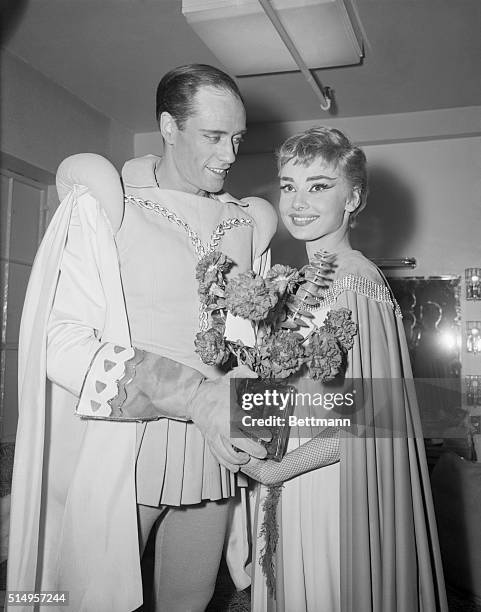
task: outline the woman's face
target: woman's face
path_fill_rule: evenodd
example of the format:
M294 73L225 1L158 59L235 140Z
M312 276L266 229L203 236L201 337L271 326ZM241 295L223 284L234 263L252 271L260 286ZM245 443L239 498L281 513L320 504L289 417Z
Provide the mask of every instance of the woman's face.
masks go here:
M315 240L331 234L340 229L344 222L347 228L348 217L346 207L352 199L352 190L342 171L326 163L320 157L307 166L294 163L295 159L290 160L281 168L280 175L280 215L287 229L295 239L307 241Z

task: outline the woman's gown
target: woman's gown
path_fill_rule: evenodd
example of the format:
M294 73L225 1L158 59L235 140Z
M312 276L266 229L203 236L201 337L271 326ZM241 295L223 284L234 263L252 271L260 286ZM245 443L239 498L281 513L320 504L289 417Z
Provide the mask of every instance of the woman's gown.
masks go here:
M346 379L363 379L364 401L355 418L358 424L367 426L365 435L341 435L341 461L302 475L284 483L278 507L279 539L275 558L276 590L274 598L268 591L259 561L264 543L259 531L263 521L263 502L267 493L267 487L258 486L254 533L255 549L253 567L252 612L434 612L447 610L437 536L417 406L409 380L411 372L400 312L377 268L360 253L349 249L338 253L333 283L315 315L314 324L321 324L329 310L346 306L359 326L354 345L347 355ZM288 449L296 447L305 441L292 429ZM327 389L308 380L307 388L321 393Z

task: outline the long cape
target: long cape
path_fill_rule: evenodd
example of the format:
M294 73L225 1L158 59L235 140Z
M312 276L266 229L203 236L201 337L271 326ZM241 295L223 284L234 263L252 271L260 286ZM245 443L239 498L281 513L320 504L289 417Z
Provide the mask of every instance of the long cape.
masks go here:
M74 414L75 397L56 385L47 383L46 374L47 323L55 294L61 262L73 210L77 207L87 250L85 260L91 270L89 287L84 287L85 295L102 308L93 310L89 302L77 304L93 328L101 331L102 339L128 345L130 341L117 257L111 226L93 195L86 187L75 184L54 215L34 262L22 317L19 345L19 416L14 466L7 584L9 590L65 590L69 592L69 609L87 611L98 610L115 612L132 610L142 604L142 593L137 528L134 470L135 462L135 425L122 423L82 422ZM31 606L15 606L15 610L32 610ZM99 320L99 310L106 312L104 320Z

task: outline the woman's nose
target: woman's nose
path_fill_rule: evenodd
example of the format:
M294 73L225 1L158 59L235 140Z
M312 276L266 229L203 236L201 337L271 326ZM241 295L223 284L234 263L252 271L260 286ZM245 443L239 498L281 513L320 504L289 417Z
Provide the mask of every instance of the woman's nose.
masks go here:
M295 197L292 205L295 210L302 210L307 209L308 205L303 194L298 192Z

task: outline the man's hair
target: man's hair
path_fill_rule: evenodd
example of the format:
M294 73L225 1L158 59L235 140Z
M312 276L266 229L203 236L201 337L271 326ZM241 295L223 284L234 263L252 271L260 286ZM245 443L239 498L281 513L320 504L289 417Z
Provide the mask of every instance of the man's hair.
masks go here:
M277 153L277 159L279 171L287 162L293 160L297 164L308 166L319 158L325 162L341 170L353 190L357 190L360 198L360 205L351 215L352 220L365 207L368 188L366 158L363 150L352 144L350 140L338 129L321 126L307 130L289 138L282 144Z
M230 76L213 66L201 64L190 64L175 68L167 73L161 80L157 88L156 101L156 118L159 123L162 112L169 112L175 120L179 129L183 129L185 122L195 111L194 97L197 92L201 87L211 87L232 93L243 103L242 96L236 83Z

